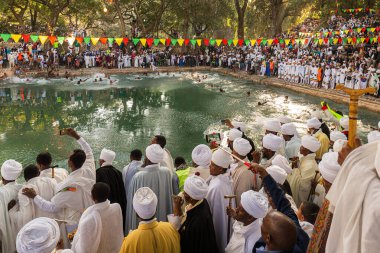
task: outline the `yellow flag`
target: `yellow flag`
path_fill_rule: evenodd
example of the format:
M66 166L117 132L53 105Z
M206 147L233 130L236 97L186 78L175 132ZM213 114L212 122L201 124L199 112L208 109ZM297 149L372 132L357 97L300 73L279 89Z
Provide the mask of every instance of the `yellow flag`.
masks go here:
M373 32L375 31L375 28L370 28L370 31Z
M201 45L202 40L201 39L197 39L196 41L198 46L202 46Z
M362 38L360 39L362 43L365 41L365 38Z
M141 44L145 47L146 43L146 38L141 38L140 40Z
M349 30L344 30L344 33L348 34Z
M337 44L338 40L336 37L333 41L334 44Z
M233 42L234 46L236 46L239 40L238 39L234 39Z
M323 39L319 39L319 44L320 46L323 42Z
M40 35L39 38L39 39L42 45L43 44L44 44L48 38L48 36L44 36Z
M14 41L15 42L17 43L20 39L21 38L21 34L11 34L11 37Z
M119 45L120 46L123 40L123 38L115 38L115 40L118 46Z
M166 39L160 39L160 42L164 45L165 45Z
M96 45L98 43L99 39L100 38L97 38L91 37L91 41L93 45Z
M352 38L348 38L347 41L350 45L352 42Z
M184 42L184 39L178 39L177 42L180 46L182 46Z
M222 41L221 39L216 39L216 42L217 46L221 46L220 45Z
M287 46L290 42L290 39L285 39L285 43Z
M251 44L251 46L254 46L256 42L256 40L250 40Z
M268 39L268 43L269 47L273 42L273 39Z
M376 43L378 40L379 39L375 37L374 36L373 43Z
M304 45L306 40L304 39L299 40L301 41L301 45Z

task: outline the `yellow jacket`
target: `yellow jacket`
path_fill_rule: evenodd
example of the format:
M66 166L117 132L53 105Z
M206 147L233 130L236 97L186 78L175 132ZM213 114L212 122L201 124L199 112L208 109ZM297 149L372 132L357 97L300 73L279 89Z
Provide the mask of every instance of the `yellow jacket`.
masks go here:
M327 135L325 134L320 130L318 130L314 135L314 137L318 139L321 144L321 146L316 153L316 158L317 160L321 160L323 155L329 151L330 143L330 141Z

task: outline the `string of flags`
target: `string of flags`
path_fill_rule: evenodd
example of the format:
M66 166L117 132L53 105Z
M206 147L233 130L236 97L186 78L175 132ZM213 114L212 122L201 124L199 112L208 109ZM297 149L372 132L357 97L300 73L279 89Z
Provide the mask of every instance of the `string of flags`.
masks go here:
M349 34L353 29L341 31L312 34L314 33L298 33L302 36L316 36L316 37L293 39L281 39L277 38L271 39L217 39L191 39L159 38L132 38L94 37L66 37L41 35L19 34L0 34L0 38L7 43L10 39L17 43L22 39L26 43L31 42L35 43L39 41L42 44L49 42L55 47L66 42L71 46L73 45L78 46L84 43L95 45L99 43L111 45L115 43L119 46L123 43L125 45L132 42L135 46L140 43L143 47L147 47L163 45L168 46L186 46L190 45L195 46L232 46L253 46L257 45L268 46L280 44L281 45L307 45L310 43L318 44L320 45L325 44L330 45L343 44L376 43L380 43L380 37L371 36L361 37L356 37L352 36L343 38L322 38L322 35L328 36L329 35ZM358 32L370 31L368 32L380 31L380 27L375 28L360 28L354 29Z
M346 13L357 13L361 12L372 13L376 13L376 10L375 9L365 8L355 8L353 9L341 9L341 12ZM337 9L335 10L331 10L331 13L338 13L339 10Z
M367 27L369 28L364 27L362 28L357 28L342 30L333 31L325 32L310 33L306 32L299 32L299 36L313 36L317 37L330 36L340 35L347 34L345 35L352 34L353 32L362 33L363 33L367 31L369 33L379 32L380 31L380 27L375 27L377 28L371 27L373 28Z

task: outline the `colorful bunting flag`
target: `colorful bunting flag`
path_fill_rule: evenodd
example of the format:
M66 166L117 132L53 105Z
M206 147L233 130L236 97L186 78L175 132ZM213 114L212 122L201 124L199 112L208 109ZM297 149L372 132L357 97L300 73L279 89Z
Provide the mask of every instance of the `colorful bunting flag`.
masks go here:
M204 44L205 46L209 46L210 40L208 39L203 39Z
M54 44L56 40L56 36L49 36L49 40L52 46L53 44L54 46Z
M123 41L123 38L115 38L115 41L118 46L120 46Z
M25 43L27 43L28 42L30 38L30 34L22 34L22 37Z
M20 39L21 38L21 34L11 34L11 37L14 41L15 42L17 43Z
M254 46L256 42L256 40L250 40L251 46Z
M178 39L171 39L171 43L173 46L177 44Z
M183 45L184 41L184 39L178 39L178 43L181 47Z
M57 37L57 39L60 45L61 44L62 45L64 41L65 38L63 37Z
M101 43L105 45L107 43L108 39L107 37L103 37L99 39Z
M216 39L216 42L217 46L221 46L219 45L223 42L222 41L221 39Z
M197 39L196 41L198 46L200 47L202 43L202 40L201 39Z
M216 40L214 39L210 39L210 42L209 42L211 46L214 46L216 42Z
M142 44L145 48L146 44L146 39L144 38L140 38L141 45Z
M109 45L113 45L114 39L115 38L108 38L108 41Z
M172 39L168 38L166 40L166 46L169 46L171 44L171 40Z
M154 39L153 41L153 38L147 38L147 43L148 47L151 47L153 43Z
M1 38L6 42L10 39L11 35L12 34L0 34Z
M123 38L123 44L126 46L128 44L129 40L129 38Z
M196 42L196 40L195 39L191 39L190 41L193 46L195 46Z
M40 35L41 36L38 36L41 43L42 44L44 44L48 38L48 36L44 36Z
M247 38L244 42L246 46L249 46L250 44L250 42Z
M68 37L67 40L69 45L72 46L75 40L75 38L73 37Z
M239 46L242 46L244 42L244 40L243 39L239 39L238 42Z
M227 39L223 39L222 42L224 45L227 45L228 43Z
M76 41L80 44L82 44L83 40L83 38L81 37L76 37Z
M154 42L155 47L156 45L157 47L160 42L160 39L156 39L158 38L154 39L153 44Z
M38 41L39 36L37 35L31 35L30 37L31 39L34 43Z
M96 45L98 42L100 38L95 37L91 37L91 41L93 45Z
M158 40L162 43L161 44L165 45L165 43L166 39L160 39Z
M140 40L139 38L132 38L133 44L136 46Z
M189 42L190 44L190 39L185 39L184 44L185 42L185 46L188 46Z
M238 39L234 39L233 41L233 45L236 46L238 42Z
M86 37L85 36L84 41L86 45L90 43L91 39L90 37Z
M228 44L230 47L233 42L233 40L231 39L228 40Z

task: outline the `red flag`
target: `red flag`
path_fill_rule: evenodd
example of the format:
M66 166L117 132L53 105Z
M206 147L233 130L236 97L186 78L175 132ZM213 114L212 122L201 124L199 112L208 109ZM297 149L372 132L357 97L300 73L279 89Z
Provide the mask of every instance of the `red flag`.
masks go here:
M51 36L47 37L49 38L51 44L53 45L56 40L56 36Z
M278 38L275 38L273 41L273 42L275 45L278 44L279 41Z
M172 39L168 38L166 40L166 46L169 46L171 44L171 40Z
M203 39L205 46L209 46L209 41L211 40L207 39Z
M191 41L189 40L191 39L185 39L184 41L186 47L189 43Z
M100 39L100 40L102 44L106 44L108 39L107 37L103 37L101 38Z
M353 37L352 40L354 44L356 44L357 38L355 37Z
M244 40L243 39L239 39L238 42L239 46L242 46L244 42Z
M293 46L295 43L295 39L292 39L291 42Z
M76 37L76 39L78 42L78 43L82 44L83 40L83 37Z
M377 32L380 31L380 27L377 27L376 30Z
M146 41L148 46L151 47L153 43L154 39L153 41L153 38L147 38L147 40Z
M338 41L339 44L343 43L342 42L342 38L339 38Z
M305 39L304 45L305 43L305 45L308 44L308 39Z
M261 39L257 39L256 43L257 41L257 45L261 45L260 44L262 40Z
M224 45L227 45L228 42L227 39L223 39L222 42Z
M22 37L25 43L27 43L28 42L30 38L30 34L22 34Z
M361 32L362 30L363 34L366 30L366 28L362 28Z
M123 44L126 45L128 44L129 40L128 38L123 38Z
M324 38L324 43L327 44L328 42L328 38Z
M366 43L368 43L370 39L369 37L366 37L365 40Z

